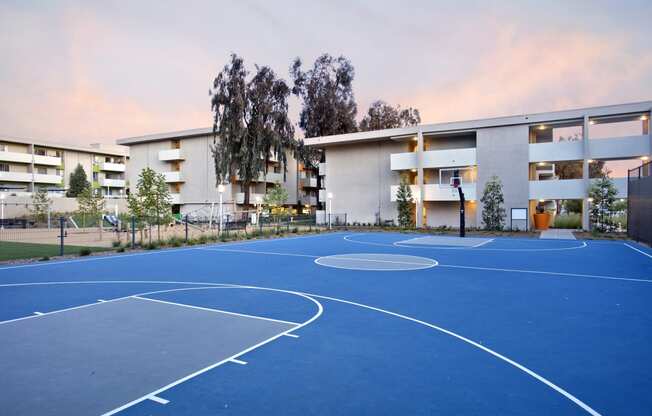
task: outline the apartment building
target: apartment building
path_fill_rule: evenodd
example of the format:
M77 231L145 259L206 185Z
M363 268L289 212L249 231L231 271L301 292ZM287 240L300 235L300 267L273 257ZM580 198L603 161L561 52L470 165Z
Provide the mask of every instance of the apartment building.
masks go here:
M46 189L51 197L64 197L69 185L70 175L79 163L83 167L92 186L105 197L117 198L125 196L127 184L125 178L128 155L128 148L122 146L98 144L85 147L5 137L0 137L0 192L10 198L29 198L36 189Z
M538 206L557 207L570 199L581 204L583 229L589 229L589 189L593 180L605 171L609 171L618 190L618 198L627 198L627 171L649 159L652 152L652 137L650 133L650 113L652 101L635 103L465 121L421 125L410 127L319 137L306 139L306 144L323 149L326 162L319 167L325 189L319 192L322 201L330 194L333 213L347 213L349 221L376 223L397 219L396 190L403 179L408 182L415 197L415 218L417 227L459 226L459 194L450 184L454 177L461 182L466 201L465 220L468 227L482 226L480 200L486 182L495 174L503 183L507 226L511 223L512 208L527 208L530 218ZM524 222L516 221L514 227L524 228Z
M127 174L130 183L135 185L142 169L149 167L164 175L172 196L174 214L196 214L201 216L218 202L220 197L216 181L214 161L212 155L213 134L211 127L173 132L156 134L118 140L118 144L128 146L130 150L130 162ZM250 185L250 206L245 206L245 194L242 182L238 176L233 177L225 186L222 196L223 206L226 213L245 210L262 203L264 196L268 189L278 182L288 190L288 206L295 208L300 213L309 213L315 211L317 200L317 183L315 170L305 168L288 154L288 171L284 174L282 164L274 156L269 162L266 175L261 174L259 178Z

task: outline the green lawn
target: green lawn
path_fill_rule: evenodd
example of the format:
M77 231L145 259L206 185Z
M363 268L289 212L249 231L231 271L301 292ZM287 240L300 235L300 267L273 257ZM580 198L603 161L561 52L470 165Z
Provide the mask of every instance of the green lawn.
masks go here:
M10 242L0 241L0 261L3 261L19 259L36 258L50 257L59 255L59 246L54 244L42 244L15 242ZM86 247L78 246L64 246L64 254L79 254L80 250ZM101 247L87 247L92 251L106 251L111 249Z

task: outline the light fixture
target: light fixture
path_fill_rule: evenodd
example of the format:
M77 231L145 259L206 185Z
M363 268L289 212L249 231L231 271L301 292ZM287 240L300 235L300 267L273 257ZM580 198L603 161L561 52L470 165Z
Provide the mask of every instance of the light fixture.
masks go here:
M539 162L538 165L541 166L545 166L545 162Z
M545 200L543 199L539 199L539 202L545 202Z
M593 198L588 198L587 201L589 202L593 202Z
M415 141L418 141L418 137L415 137L411 140Z
M327 194L327 198L330 199L334 198L333 197L333 193L332 192L328 192Z
M540 130L544 130L546 129L545 125L541 124L543 125L541 125L537 128Z
M648 119L647 115L643 115L640 117L641 118L639 119L644 121Z
M644 156L640 158L642 159L640 160L646 161L650 158L648 156Z
M417 172L417 169L411 169L411 172Z
M625 200L626 199L622 198L621 197L620 202L624 202Z
M596 123L595 120L589 120L589 124L592 125L594 125Z
M590 159L586 162L590 163L594 163L594 160L592 159Z
M217 188L219 193L223 193L225 191L225 187L224 184L219 184Z

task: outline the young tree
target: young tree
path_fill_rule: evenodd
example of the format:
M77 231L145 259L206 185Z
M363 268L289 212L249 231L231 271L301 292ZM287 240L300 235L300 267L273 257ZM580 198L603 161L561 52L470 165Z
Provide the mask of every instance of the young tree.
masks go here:
M161 174L157 173L151 168L145 168L140 172L137 184L136 193L128 202L131 213L139 212L150 225L153 221L157 226L157 232L158 238L160 241L160 224L167 222L171 219L171 198L168 185L165 181L165 177Z
M352 84L354 77L354 68L350 61L343 56L336 58L324 53L315 62L312 69L303 72L301 59L296 58L289 70L294 83L292 93L301 99L303 105L300 115L299 126L303 129L305 137L314 137L355 132L357 108L353 93Z
M268 67L256 67L256 73L252 79L247 81L248 72L245 68L243 59L232 53L230 61L217 76L214 80L211 93L211 102L214 119L213 127L214 141L211 149L215 163L216 185L228 182L238 174L241 184L241 188L245 195L244 205L249 205L250 185L263 173L267 174L267 165L272 156L276 156L287 173L287 152L296 150L296 142L294 138L294 129L287 113L290 89L284 80L277 78L274 72Z
M104 210L105 202L104 198L98 192L94 192L90 184L86 184L88 185L81 191L77 197L78 209L79 214L82 216L82 227L85 227L85 221L87 217L99 220L99 226L102 227L102 221L101 216Z
M416 125L421 122L419 110L411 108L401 110L400 106L393 107L381 100L377 100L370 105L367 113L361 121L359 127L360 131L380 130L390 128L406 127Z
M612 231L614 227L612 220L615 209L614 205L616 201L617 190L613 182L609 176L609 172L606 172L594 182L589 190L589 198L591 198L589 213L591 222L595 230L599 232L603 232Z
M397 202L398 216L398 222L400 227L404 228L408 228L413 226L413 209L412 205L413 201L413 198L410 186L407 182L403 180L399 186L397 192L396 198Z
M482 220L487 230L503 230L504 224L505 210L503 206L504 200L502 189L502 184L499 178L494 175L486 182L481 201L483 203Z
M66 194L67 197L76 197L79 195L90 185L87 179L87 176L81 164L77 164L76 168L74 170L70 175L69 184L69 188Z
M47 190L44 188L39 188L34 192L32 194L32 206L31 211L37 223L43 223L47 221L48 215L52 201L48 196Z
M282 214L284 210L284 206L287 201L288 197L288 193L286 189L282 187L280 183L276 183L266 194L263 201L265 205L269 206L270 211L277 221L275 221L278 225L278 217Z

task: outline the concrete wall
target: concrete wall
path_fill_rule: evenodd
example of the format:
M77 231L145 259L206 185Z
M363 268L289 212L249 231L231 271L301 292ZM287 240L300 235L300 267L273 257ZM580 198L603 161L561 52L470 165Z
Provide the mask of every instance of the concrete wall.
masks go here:
M529 156L529 129L527 125L511 126L481 129L477 131L478 201L484 190L486 183L492 175L497 175L502 182L505 202L504 206L506 211L505 225L509 226L511 208L527 208L529 203L529 182L528 178ZM476 222L481 227L481 206L477 209Z
M328 166L328 174L326 180L327 192L333 192L333 213L347 213L349 222L375 222L379 213L381 220L397 219L396 203L390 201L391 195L390 186L400 184L400 174L390 170L390 155L393 153L408 152L408 144L390 141L379 142L328 147L325 149Z
M425 201L426 215L426 225L430 227L448 226L459 227L459 209L460 205L459 201L438 201L434 202L430 201ZM465 204L465 223L466 227L477 227L477 214L476 210L478 203L467 202Z
M5 200L4 214L5 218L18 218L30 215L32 199L28 197L14 197L8 196ZM76 198L58 197L51 197L51 213L71 213L78 210L78 206ZM115 205L118 205L119 214L127 212L127 208L126 199L107 199L105 203L105 212L110 213L114 213Z
M455 149L472 148L476 148L476 139L475 135L472 134L468 135L438 136L424 136L424 143L425 151L444 150Z

